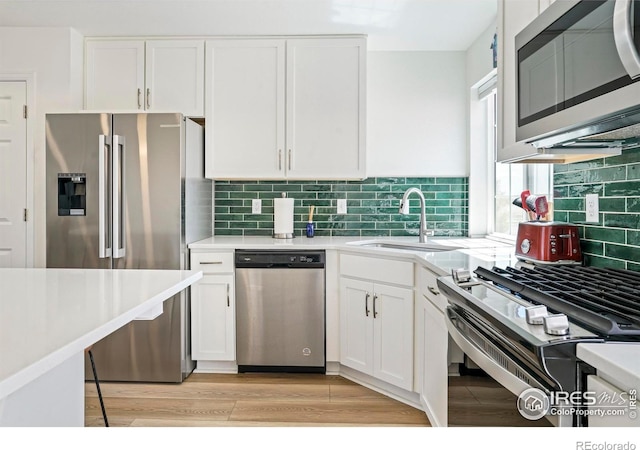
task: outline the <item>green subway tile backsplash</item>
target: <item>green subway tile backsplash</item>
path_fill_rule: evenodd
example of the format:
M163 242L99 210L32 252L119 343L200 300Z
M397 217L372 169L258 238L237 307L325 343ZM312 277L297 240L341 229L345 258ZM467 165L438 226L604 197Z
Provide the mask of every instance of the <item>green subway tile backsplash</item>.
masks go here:
M618 156L571 164L554 166L554 220L567 221L580 225L580 235L585 264L602 267L623 268L640 271L640 148L625 151ZM592 193L599 194L599 221L595 223L586 223L585 204L585 195Z
M400 200L407 188L416 187L422 191L426 200L426 210L427 228L437 236L468 236L468 179L457 177L427 178L386 177L382 178L370 178L360 181L215 181L215 212L214 235L271 235L273 230L273 199L280 197L282 192L286 192L288 197L294 198L294 230L296 236L304 236L309 207L315 205L314 219L317 236L348 236L359 237L382 236L409 236L418 234L419 212L419 200L414 194L410 198L410 215L403 215L398 212ZM262 214L251 214L251 199L262 199ZM347 199L347 214L337 215L337 199Z

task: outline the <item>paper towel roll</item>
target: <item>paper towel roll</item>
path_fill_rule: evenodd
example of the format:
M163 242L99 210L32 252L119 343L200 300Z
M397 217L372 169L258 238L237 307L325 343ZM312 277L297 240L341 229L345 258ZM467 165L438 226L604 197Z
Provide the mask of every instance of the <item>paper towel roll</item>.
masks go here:
M274 238L293 238L294 222L293 218L294 210L294 199L290 198L274 198Z

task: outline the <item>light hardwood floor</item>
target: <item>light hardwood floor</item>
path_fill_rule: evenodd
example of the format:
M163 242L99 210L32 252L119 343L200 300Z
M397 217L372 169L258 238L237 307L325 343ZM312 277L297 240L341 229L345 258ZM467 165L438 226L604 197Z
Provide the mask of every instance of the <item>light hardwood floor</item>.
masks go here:
M448 396L448 412L449 426L472 426L477 427L492 426L515 427L546 427L553 426L545 419L534 421L528 420L521 416L516 407L517 397L488 376L481 376L466 375L458 377L449 377Z
M101 383L102 390L110 426L203 426L208 427L231 426L235 427L248 426L430 426L423 412L338 376L331 376L307 374L239 374L235 375L193 374L180 384ZM86 382L85 422L87 426L104 426L95 385Z
M270 427L313 426L346 427L350 426L401 427L429 427L429 421L423 412L338 376L303 374L192 374L181 384L101 383L110 426L137 427L236 427L249 426ZM488 377L451 377L449 389L449 418L452 426L545 426L544 421L530 422L520 416L515 407L515 397ZM94 382L87 382L85 386L86 399L85 422L87 426L104 426Z

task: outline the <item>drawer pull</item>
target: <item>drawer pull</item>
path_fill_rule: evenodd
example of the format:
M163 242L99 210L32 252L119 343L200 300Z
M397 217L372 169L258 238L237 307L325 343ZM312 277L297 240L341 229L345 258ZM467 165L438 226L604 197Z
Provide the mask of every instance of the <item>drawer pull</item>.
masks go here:
M198 264L205 265L212 265L223 264L223 262L221 261L212 261L208 262L204 261L206 262L201 262Z
M428 286L428 290L434 295L440 295L440 291L434 287L430 286Z

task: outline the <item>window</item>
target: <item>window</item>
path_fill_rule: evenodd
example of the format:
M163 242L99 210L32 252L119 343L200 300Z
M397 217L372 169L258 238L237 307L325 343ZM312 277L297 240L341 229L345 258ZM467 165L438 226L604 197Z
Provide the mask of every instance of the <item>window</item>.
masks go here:
M489 218L489 232L498 236L510 238L515 238L519 222L529 220L524 210L514 205L513 201L520 197L521 192L528 189L533 195L545 195L548 201L552 201L552 164L511 164L495 163L490 165L489 180L494 180L489 197L491 202L487 206L492 213ZM497 100L496 89L494 88L485 94L483 100L486 104L487 112L487 153L490 161L496 161L497 141Z

